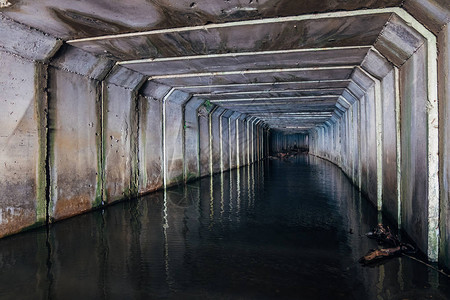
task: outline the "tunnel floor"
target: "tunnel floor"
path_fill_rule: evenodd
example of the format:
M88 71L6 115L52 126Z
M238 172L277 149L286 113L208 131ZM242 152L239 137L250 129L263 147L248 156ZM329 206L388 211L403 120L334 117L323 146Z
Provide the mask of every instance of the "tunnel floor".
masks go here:
M42 228L0 240L0 299L65 299L147 299L151 298L198 299L450 299L450 280L432 269L408 257L393 258L373 267L363 267L357 260L377 244L363 235L377 223L377 211L360 195L340 169L330 163L312 156L303 155L287 160L271 160L197 181L186 186L152 194L57 223L48 229Z

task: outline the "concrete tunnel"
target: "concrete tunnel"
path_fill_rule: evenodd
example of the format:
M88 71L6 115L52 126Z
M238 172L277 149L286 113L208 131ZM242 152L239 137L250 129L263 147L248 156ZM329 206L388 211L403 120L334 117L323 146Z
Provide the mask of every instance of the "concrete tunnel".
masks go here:
M309 154L326 159L337 165L378 209L395 221L430 259L450 269L450 147L450 97L449 66L450 6L448 0L319 1L271 0L247 1L196 0L186 1L50 1L0 0L0 168L0 235L5 236L76 215L109 204L219 172L248 165L268 157L269 153L295 146L309 147Z

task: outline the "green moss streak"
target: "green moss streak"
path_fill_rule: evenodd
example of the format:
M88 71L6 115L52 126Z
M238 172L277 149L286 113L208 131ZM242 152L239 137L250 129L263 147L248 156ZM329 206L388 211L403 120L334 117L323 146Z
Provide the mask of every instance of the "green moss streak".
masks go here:
M36 221L39 225L45 223L47 211L47 174L46 170L47 156L47 104L48 106L46 89L47 85L47 68L44 64L35 63L35 106L37 123L38 139L39 146L38 153L37 177L36 204Z
M96 137L97 159L97 173L96 194L95 199L93 205L94 208L100 206L101 206L103 198L103 178L104 178L103 174L104 150L104 146L102 119L103 114L102 101L102 86L101 82L97 82L96 91L96 108L97 122L96 133L97 133Z

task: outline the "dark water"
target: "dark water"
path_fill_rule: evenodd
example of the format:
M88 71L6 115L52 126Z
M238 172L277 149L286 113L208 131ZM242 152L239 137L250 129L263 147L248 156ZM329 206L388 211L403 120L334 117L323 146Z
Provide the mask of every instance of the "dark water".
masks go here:
M182 299L450 299L450 280L431 269L407 257L394 258L376 267L363 267L356 261L376 244L363 235L377 223L377 211L360 196L340 170L328 162L308 156L301 156L289 161L270 161L209 178L163 193L158 193L64 221L52 226L48 232L44 228L0 240L0 299L152 299L159 298Z

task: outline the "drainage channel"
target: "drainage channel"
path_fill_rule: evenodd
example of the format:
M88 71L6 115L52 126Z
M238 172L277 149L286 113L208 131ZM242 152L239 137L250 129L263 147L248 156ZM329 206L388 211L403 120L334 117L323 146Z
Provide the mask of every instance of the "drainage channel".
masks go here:
M365 267L357 262L369 249L378 247L374 241L367 239L364 235L378 222L378 213L375 207L357 191L340 169L326 161L309 155L299 155L293 158L268 160L235 170L219 174L161 192L153 193L141 198L118 203L109 207L54 224L47 229L41 228L0 240L0 298L22 298L57 299L70 297L103 299L110 298L204 298L225 299L234 298L257 299L283 298L326 299L402 299L411 297L441 299L450 298L450 279L415 260L403 256L390 259L371 267Z

